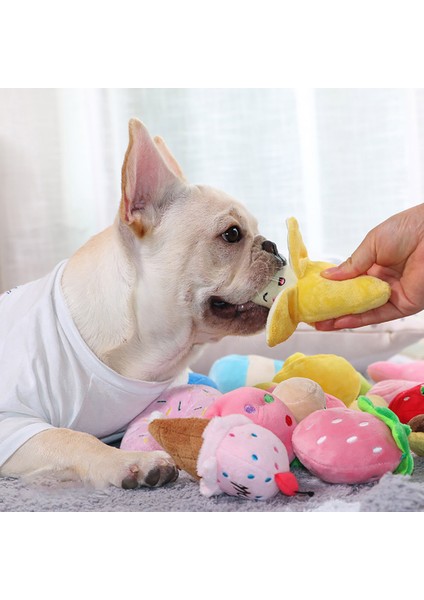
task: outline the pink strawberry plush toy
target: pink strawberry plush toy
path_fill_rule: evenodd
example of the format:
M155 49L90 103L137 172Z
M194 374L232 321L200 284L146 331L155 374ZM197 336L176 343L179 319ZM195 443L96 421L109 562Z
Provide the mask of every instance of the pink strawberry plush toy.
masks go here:
M276 396L268 392L258 388L250 387L242 387L227 393L215 399L205 412L205 417L210 419L217 416L224 416L232 414L243 414L256 424L268 429L282 441L286 448L290 463L294 458L294 454L292 444L292 436L296 426L297 422L291 410Z
M387 472L410 474L414 468L407 437L412 429L407 425L403 425L392 411L384 407L375 407L367 397L360 396L358 400L359 411L342 408L337 408L315 411L301 421L295 430L292 440L295 453L300 462L312 473L324 481L332 483L357 484L378 480Z

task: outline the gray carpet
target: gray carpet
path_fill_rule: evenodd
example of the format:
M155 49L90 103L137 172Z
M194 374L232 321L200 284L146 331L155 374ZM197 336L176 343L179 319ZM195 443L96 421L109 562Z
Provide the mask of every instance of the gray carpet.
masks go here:
M199 494L198 484L182 472L179 479L174 483L162 488L154 489L123 490L112 487L101 491L86 488L78 485L74 482L58 483L47 480L27 482L9 478L0 479L0 512L235 512L353 512L424 512L424 458L416 458L415 470L411 476L405 476L386 474L378 483L349 486L343 485L326 484L300 468L295 470L301 489L315 492L313 497L299 496L293 498L285 497L280 494L267 501L251 501L222 495L208 499Z

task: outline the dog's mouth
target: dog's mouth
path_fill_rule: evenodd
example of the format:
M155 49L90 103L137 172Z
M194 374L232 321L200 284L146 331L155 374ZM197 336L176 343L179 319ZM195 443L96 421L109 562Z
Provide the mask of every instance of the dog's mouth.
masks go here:
M252 301L248 301L240 304L232 304L217 296L212 296L209 301L211 310L214 315L220 318L227 319L233 319L238 317L243 318L250 318L254 312L254 314L264 312L264 315L268 313L269 309L259 305Z

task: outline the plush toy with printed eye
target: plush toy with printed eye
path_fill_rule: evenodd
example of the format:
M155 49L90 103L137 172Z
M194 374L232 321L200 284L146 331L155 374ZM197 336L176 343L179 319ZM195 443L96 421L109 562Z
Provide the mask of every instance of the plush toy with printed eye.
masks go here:
M335 265L324 262L310 260L295 218L291 217L287 220L288 236L288 246L292 271L288 266L284 268L284 284L274 301L275 287L275 280L268 287L260 292L254 299L256 303L269 306L270 297L273 302L268 316L266 328L267 344L272 347L288 339L294 332L301 321L310 324L350 314L357 314L379 307L387 302L391 293L390 286L382 280L366 275L343 281L328 280L320 275L322 271Z

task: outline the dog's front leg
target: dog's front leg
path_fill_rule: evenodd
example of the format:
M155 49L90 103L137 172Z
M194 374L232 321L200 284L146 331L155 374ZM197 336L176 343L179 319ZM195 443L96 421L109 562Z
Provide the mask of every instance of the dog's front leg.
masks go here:
M101 489L110 485L126 488L135 488L141 486L159 486L177 479L178 471L171 458L164 452L159 451L147 452L129 452L108 446L92 435L63 428L54 428L42 432L29 439L24 445L20 447L0 469L0 476L31 476L43 473L56 475L62 477L70 472L79 479Z

